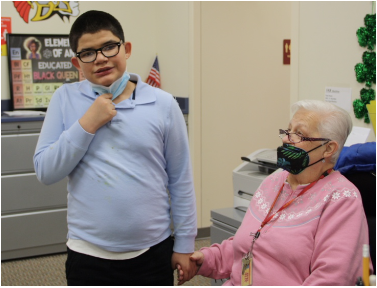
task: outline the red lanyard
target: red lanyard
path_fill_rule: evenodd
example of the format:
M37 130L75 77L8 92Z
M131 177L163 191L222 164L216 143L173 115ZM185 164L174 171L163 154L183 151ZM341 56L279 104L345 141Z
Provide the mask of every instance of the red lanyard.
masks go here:
M288 207L299 197L312 187L321 179L322 179L331 172L332 169L329 169L317 180L311 183L307 186L293 199L283 205L279 210L274 213L270 215L274 206L275 206L276 202L282 191L284 186L284 182L278 193L267 215L263 221L262 222L260 227L256 233L251 235L254 235L253 243L260 235L260 232L265 225L270 222L275 215Z

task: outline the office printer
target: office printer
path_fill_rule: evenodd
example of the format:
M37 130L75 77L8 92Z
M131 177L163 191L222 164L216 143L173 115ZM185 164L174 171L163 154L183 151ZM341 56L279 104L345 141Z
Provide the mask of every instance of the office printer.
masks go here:
M233 170L233 178L234 200L234 208L242 211L246 211L252 197L259 186L266 177L278 169L277 164L277 149L260 149L245 157L240 157L244 162Z

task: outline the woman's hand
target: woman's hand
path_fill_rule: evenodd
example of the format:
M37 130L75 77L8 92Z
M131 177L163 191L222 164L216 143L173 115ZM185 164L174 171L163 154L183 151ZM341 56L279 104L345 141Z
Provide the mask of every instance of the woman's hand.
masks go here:
M190 262L192 263L190 266L190 271L187 271L187 274L190 274L189 279L185 280L184 279L184 272L181 265L180 264L176 264L177 272L178 285L181 285L195 276L203 262L204 262L204 255L203 253L199 251L195 251L190 257Z

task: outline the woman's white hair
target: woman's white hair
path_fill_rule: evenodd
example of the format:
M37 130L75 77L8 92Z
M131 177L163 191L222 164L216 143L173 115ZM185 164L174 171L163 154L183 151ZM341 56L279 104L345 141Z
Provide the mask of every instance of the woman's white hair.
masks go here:
M328 138L338 143L339 147L338 151L330 158L331 162L335 164L344 145L348 136L351 132L353 126L351 118L348 112L341 108L331 103L317 100L302 100L297 102L292 105L292 110L293 114L299 110L303 109L317 113L319 116L318 130L322 138Z

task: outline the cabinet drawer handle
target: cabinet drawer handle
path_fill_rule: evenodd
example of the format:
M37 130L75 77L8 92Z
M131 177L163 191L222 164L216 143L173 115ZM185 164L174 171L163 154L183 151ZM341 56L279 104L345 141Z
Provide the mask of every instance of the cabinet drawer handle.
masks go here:
M250 193L239 190L238 193L238 195L243 196L241 195L246 194L250 196L254 196Z

